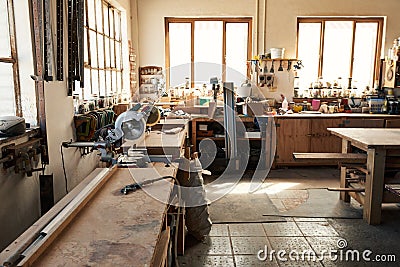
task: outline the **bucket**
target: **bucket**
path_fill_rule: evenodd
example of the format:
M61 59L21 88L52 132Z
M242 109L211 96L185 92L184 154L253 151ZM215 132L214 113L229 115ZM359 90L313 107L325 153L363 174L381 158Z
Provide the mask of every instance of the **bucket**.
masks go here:
M285 49L283 48L272 48L270 49L271 53L271 59L280 59L284 57L284 53Z

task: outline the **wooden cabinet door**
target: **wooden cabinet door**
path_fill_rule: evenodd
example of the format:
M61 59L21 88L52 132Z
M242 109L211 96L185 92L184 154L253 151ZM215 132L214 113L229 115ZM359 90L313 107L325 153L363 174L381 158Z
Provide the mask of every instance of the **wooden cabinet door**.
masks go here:
M385 119L381 118L345 118L343 122L344 122L344 127L349 128L383 128L385 124Z
M311 127L310 152L331 153L337 153L341 152L341 139L338 137L331 134L326 128L336 128L341 126L342 119L338 118L316 118L311 120Z
M294 163L293 152L309 152L310 148L310 139L311 135L310 133L311 119L297 119L299 118L291 119L277 118L276 123L277 128L276 129L277 142L276 155L276 163Z

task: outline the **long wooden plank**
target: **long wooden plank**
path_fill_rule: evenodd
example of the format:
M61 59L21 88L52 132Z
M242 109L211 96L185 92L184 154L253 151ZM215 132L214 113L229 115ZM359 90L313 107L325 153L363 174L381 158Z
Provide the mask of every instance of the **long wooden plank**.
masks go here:
M79 193L53 220L50 224L45 227L41 232L42 236L44 236L36 245L27 251L24 252L24 259L16 266L31 266L32 264L46 249L57 237L62 231L66 227L85 205L102 186L109 179L118 167L114 166L110 169L104 169L86 186L84 190Z
M329 161L327 162L337 161L343 163L366 163L367 157L365 154L349 153L293 153L293 157L297 160L304 160L308 161L312 160L321 161Z
M58 214L64 209L66 205L72 201L90 182L92 180L101 172L102 168L97 168L91 173L80 183L63 198L54 205L50 211L49 211L41 217L31 226L22 234L0 253L0 262L5 266L13 265L20 257L21 253L37 238L44 227Z

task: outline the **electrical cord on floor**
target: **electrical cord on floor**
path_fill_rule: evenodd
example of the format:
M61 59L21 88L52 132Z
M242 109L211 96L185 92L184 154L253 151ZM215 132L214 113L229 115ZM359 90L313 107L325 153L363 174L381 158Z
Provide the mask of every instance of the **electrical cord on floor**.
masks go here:
M65 190L68 195L68 181L66 173L65 164L63 151L63 147L61 144L60 148L61 154L62 164L64 176L65 184Z

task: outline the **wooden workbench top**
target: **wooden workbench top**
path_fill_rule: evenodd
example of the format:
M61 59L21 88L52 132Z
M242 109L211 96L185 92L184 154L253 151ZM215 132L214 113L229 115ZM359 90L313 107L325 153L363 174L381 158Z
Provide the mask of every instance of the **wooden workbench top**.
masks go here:
M349 141L359 144L364 147L379 147L400 148L400 129L388 128L328 128L328 132L329 131L338 136Z
M135 169L118 169L108 181L85 207L33 265L38 266L151 266L153 260L153 254L162 226L167 207L166 203L172 189L172 183L166 179L146 186L146 191L140 190L124 195L119 192L121 188L136 181L141 181L167 175L175 175L176 168L166 167L160 163L155 163L155 168Z

